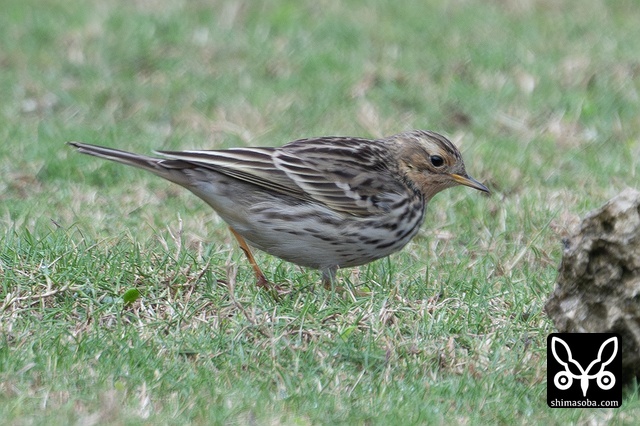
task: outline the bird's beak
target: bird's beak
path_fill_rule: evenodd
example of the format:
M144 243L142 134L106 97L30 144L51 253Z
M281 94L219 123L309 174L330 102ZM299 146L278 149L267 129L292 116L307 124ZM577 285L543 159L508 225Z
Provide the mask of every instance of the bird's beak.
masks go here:
M488 193L490 193L489 189L485 186L479 182L472 178L467 175L462 175L453 173L449 175L453 178L453 180L460 184Z

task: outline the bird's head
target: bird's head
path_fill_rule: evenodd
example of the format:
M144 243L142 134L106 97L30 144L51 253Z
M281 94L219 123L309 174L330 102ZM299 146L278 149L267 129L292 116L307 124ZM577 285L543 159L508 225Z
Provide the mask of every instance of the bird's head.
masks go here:
M420 130L415 130L388 137L388 141L396 152L399 163L400 170L424 195L427 200L444 189L457 185L464 185L488 193L488 188L468 175L465 169L464 162L458 149L446 138L438 133Z

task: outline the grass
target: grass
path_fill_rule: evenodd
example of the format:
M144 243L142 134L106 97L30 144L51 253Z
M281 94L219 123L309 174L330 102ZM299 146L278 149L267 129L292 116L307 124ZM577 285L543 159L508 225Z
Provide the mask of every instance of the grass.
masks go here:
M628 389L622 409L551 409L546 406L546 337L554 328L543 309L561 259L561 242L582 216L628 186L639 187L640 81L640 11L633 2L470 1L356 1L343 4L326 1L118 1L6 0L0 18L0 226L0 416L6 424L230 424L633 423L640 410L636 387ZM405 250L386 259L338 275L349 291L335 295L318 287L319 274L259 253L257 259L271 278L293 290L279 302L254 287L252 273L220 220L196 197L142 172L73 153L63 142L81 140L145 153L155 149L219 148L237 145L278 145L300 137L335 134L369 136L389 135L409 128L428 128L448 134L462 149L469 173L493 189L491 198L463 188L448 190L431 202L423 230ZM134 288L141 296L131 304L122 297ZM369 296L356 296L357 289L370 289Z

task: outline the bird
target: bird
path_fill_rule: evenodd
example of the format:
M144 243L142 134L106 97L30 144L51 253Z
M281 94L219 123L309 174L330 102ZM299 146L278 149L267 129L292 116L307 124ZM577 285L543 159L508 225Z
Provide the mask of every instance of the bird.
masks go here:
M143 169L186 188L207 203L226 222L253 269L258 287L273 289L254 258L250 246L297 265L321 270L323 285L329 289L333 287L337 269L367 264L401 250L418 232L423 223L428 202L438 193L453 186L462 185L487 193L490 189L467 174L461 154L454 144L443 135L428 130L411 130L383 138L373 139L334 136L299 139L278 147L239 147L221 150L154 151L160 158L79 142L67 142L79 152Z

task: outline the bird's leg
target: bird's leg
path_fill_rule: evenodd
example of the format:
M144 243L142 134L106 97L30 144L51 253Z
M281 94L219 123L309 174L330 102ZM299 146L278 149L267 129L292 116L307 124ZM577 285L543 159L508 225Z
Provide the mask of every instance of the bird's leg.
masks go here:
M231 227L228 227L237 240L240 247L242 249L255 273L257 282L256 281L257 286L267 289L272 288L269 282L257 264L253 256L249 247L243 237L239 234Z
M336 266L325 269L322 270L322 283L326 290L333 290L333 288L335 280L336 272L338 268Z
M326 290L338 293L342 293L347 292L353 296L366 297L371 294L368 292L361 291L357 289L352 290L343 286L337 285L336 278L336 273L338 268L339 267L336 266L322 270L322 283Z

